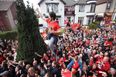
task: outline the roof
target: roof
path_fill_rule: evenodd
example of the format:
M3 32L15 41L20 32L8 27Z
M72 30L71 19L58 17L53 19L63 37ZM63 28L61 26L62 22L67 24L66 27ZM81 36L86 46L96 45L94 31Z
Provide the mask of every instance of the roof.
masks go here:
M66 2L66 6L70 6L80 4L87 4L87 1L89 0L76 0L78 1L74 0L63 0Z
M97 0L97 4L107 3L106 2L108 1L106 0Z
M0 11L7 11L13 3L15 1L0 1Z
M94 0L76 0L78 1L74 0L59 0L61 1L65 4L67 5L65 6L71 6L79 4L87 4L87 1L96 1ZM40 0L40 2L38 4L40 5L44 0ZM102 1L103 0L101 0L101 1Z
M78 3L77 1L76 5L81 4L87 4L87 1L89 0L78 0Z
M76 4L77 2L74 0L63 0L66 4L66 6L71 6Z
M37 4L39 5L46 0L39 0L41 1ZM63 1L65 0L60 0L62 3L67 4Z
M88 1L97 1L95 0L63 0L65 1L67 6L73 5L86 4L87 4Z
M87 4L87 0L79 0L78 4Z
M113 1L111 0L97 0L97 3L98 5L101 4Z

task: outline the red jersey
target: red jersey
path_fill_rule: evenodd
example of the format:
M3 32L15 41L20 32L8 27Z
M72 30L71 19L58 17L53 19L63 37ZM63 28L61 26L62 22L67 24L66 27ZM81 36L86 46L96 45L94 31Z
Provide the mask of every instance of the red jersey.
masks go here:
M72 75L71 71L70 71L67 69L61 71L62 75L62 77L72 77Z
M50 19L47 19L46 22L48 23L48 27L54 29L52 30L57 31L59 28L60 30L60 27L57 21L50 21Z
M2 56L0 56L0 64L2 64L2 62L6 59Z
M113 46L113 43L110 41L105 41L104 45L107 46Z
M108 71L110 68L110 64L111 63L108 62L104 63L104 64L101 69L103 71Z

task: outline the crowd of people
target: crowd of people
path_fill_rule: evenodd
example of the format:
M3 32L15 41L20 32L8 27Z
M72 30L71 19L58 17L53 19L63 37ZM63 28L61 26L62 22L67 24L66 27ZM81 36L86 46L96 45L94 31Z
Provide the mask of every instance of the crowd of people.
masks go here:
M18 40L14 41L2 39L0 41L0 77L116 77L116 31L114 27L100 27L99 29L93 30L91 28L91 30L84 26L81 26L74 30L71 28L70 24L67 24L66 28L65 26L65 31L62 35L58 36L54 35L49 35L49 38L53 37L53 39L51 41L53 42L55 36L56 41L57 39L56 46L53 47L55 48L49 48L51 46L48 46L48 50L48 51L41 56L36 53L32 63L22 60L18 62L14 61L16 60L16 50L18 46ZM55 18L52 19L54 19L51 24L55 23L56 27L58 25L54 22ZM56 32L56 28L52 28L55 29ZM56 39L56 36L57 37L59 38Z
M46 53L44 53L44 55L38 58L34 58L32 64L30 64L27 62L23 61L15 62L14 59L18 42L16 41L5 40L1 40L0 49L1 47L0 54L0 76L3 77L67 77L65 76L70 77L116 77L116 30L115 30L111 28L105 28L94 30L88 30L85 28L80 28L75 31L74 31L68 26L66 27L66 32L61 36L59 37L56 50L53 52L56 54L52 54L53 51L48 50L48 52Z

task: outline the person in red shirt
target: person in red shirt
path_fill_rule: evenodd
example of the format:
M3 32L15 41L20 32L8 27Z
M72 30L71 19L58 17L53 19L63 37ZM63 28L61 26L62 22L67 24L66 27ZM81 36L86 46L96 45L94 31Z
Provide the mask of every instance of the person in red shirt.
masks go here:
M75 23L71 25L72 30L76 31L78 29L82 26L81 25L77 23Z
M85 44L87 45L85 46L89 46L90 44L90 39L89 38L87 39Z
M110 69L109 57L104 57L102 63L101 61L98 65L98 74L99 76L97 77L102 77L102 73L103 75L104 73L109 71Z
M5 59L0 51L0 64L2 64L2 63Z
M109 57L104 57L103 62L101 69L103 71L107 71L105 72L109 71L110 68Z
M79 67L78 60L78 56L75 56L74 58L74 62L72 68L72 74L75 75L76 74Z
M91 66L92 67L94 63L94 58L92 56L90 59L89 66Z
M48 45L51 51L54 51L54 49L57 43L58 39L58 35L61 33L60 28L60 27L57 20L56 19L56 14L54 12L50 12L49 14L49 18L45 19L44 18L42 14L40 12L38 8L36 10L41 18L47 22L48 26L48 29L47 27L46 31L48 35L47 38L48 36ZM54 53L53 52L53 54L54 54Z
M49 60L49 56L48 58L47 54L44 53L43 56L43 60L47 62Z
M47 29L48 35L49 45L48 45L53 52L54 50L54 46L56 46L58 40L58 36L60 32L59 33L60 29L59 31L60 27L57 21L56 20L56 14L54 12L50 12L49 15L50 15L50 19L49 17L46 21L48 24L48 31Z
M61 73L62 77L72 77L72 75L71 71L67 69L65 65L64 65L62 69L61 68Z
M108 46L112 47L113 45L112 41L108 40L106 42L105 40L104 46Z

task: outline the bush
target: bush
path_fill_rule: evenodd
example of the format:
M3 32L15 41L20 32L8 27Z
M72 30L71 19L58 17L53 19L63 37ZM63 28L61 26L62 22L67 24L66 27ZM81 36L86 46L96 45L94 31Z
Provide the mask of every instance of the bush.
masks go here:
M116 24L116 19L114 21Z
M99 24L99 21L94 21L96 22L93 22L89 25L89 29L97 29Z
M13 40L17 39L17 31L6 31L4 32L0 32L0 38L2 39Z

